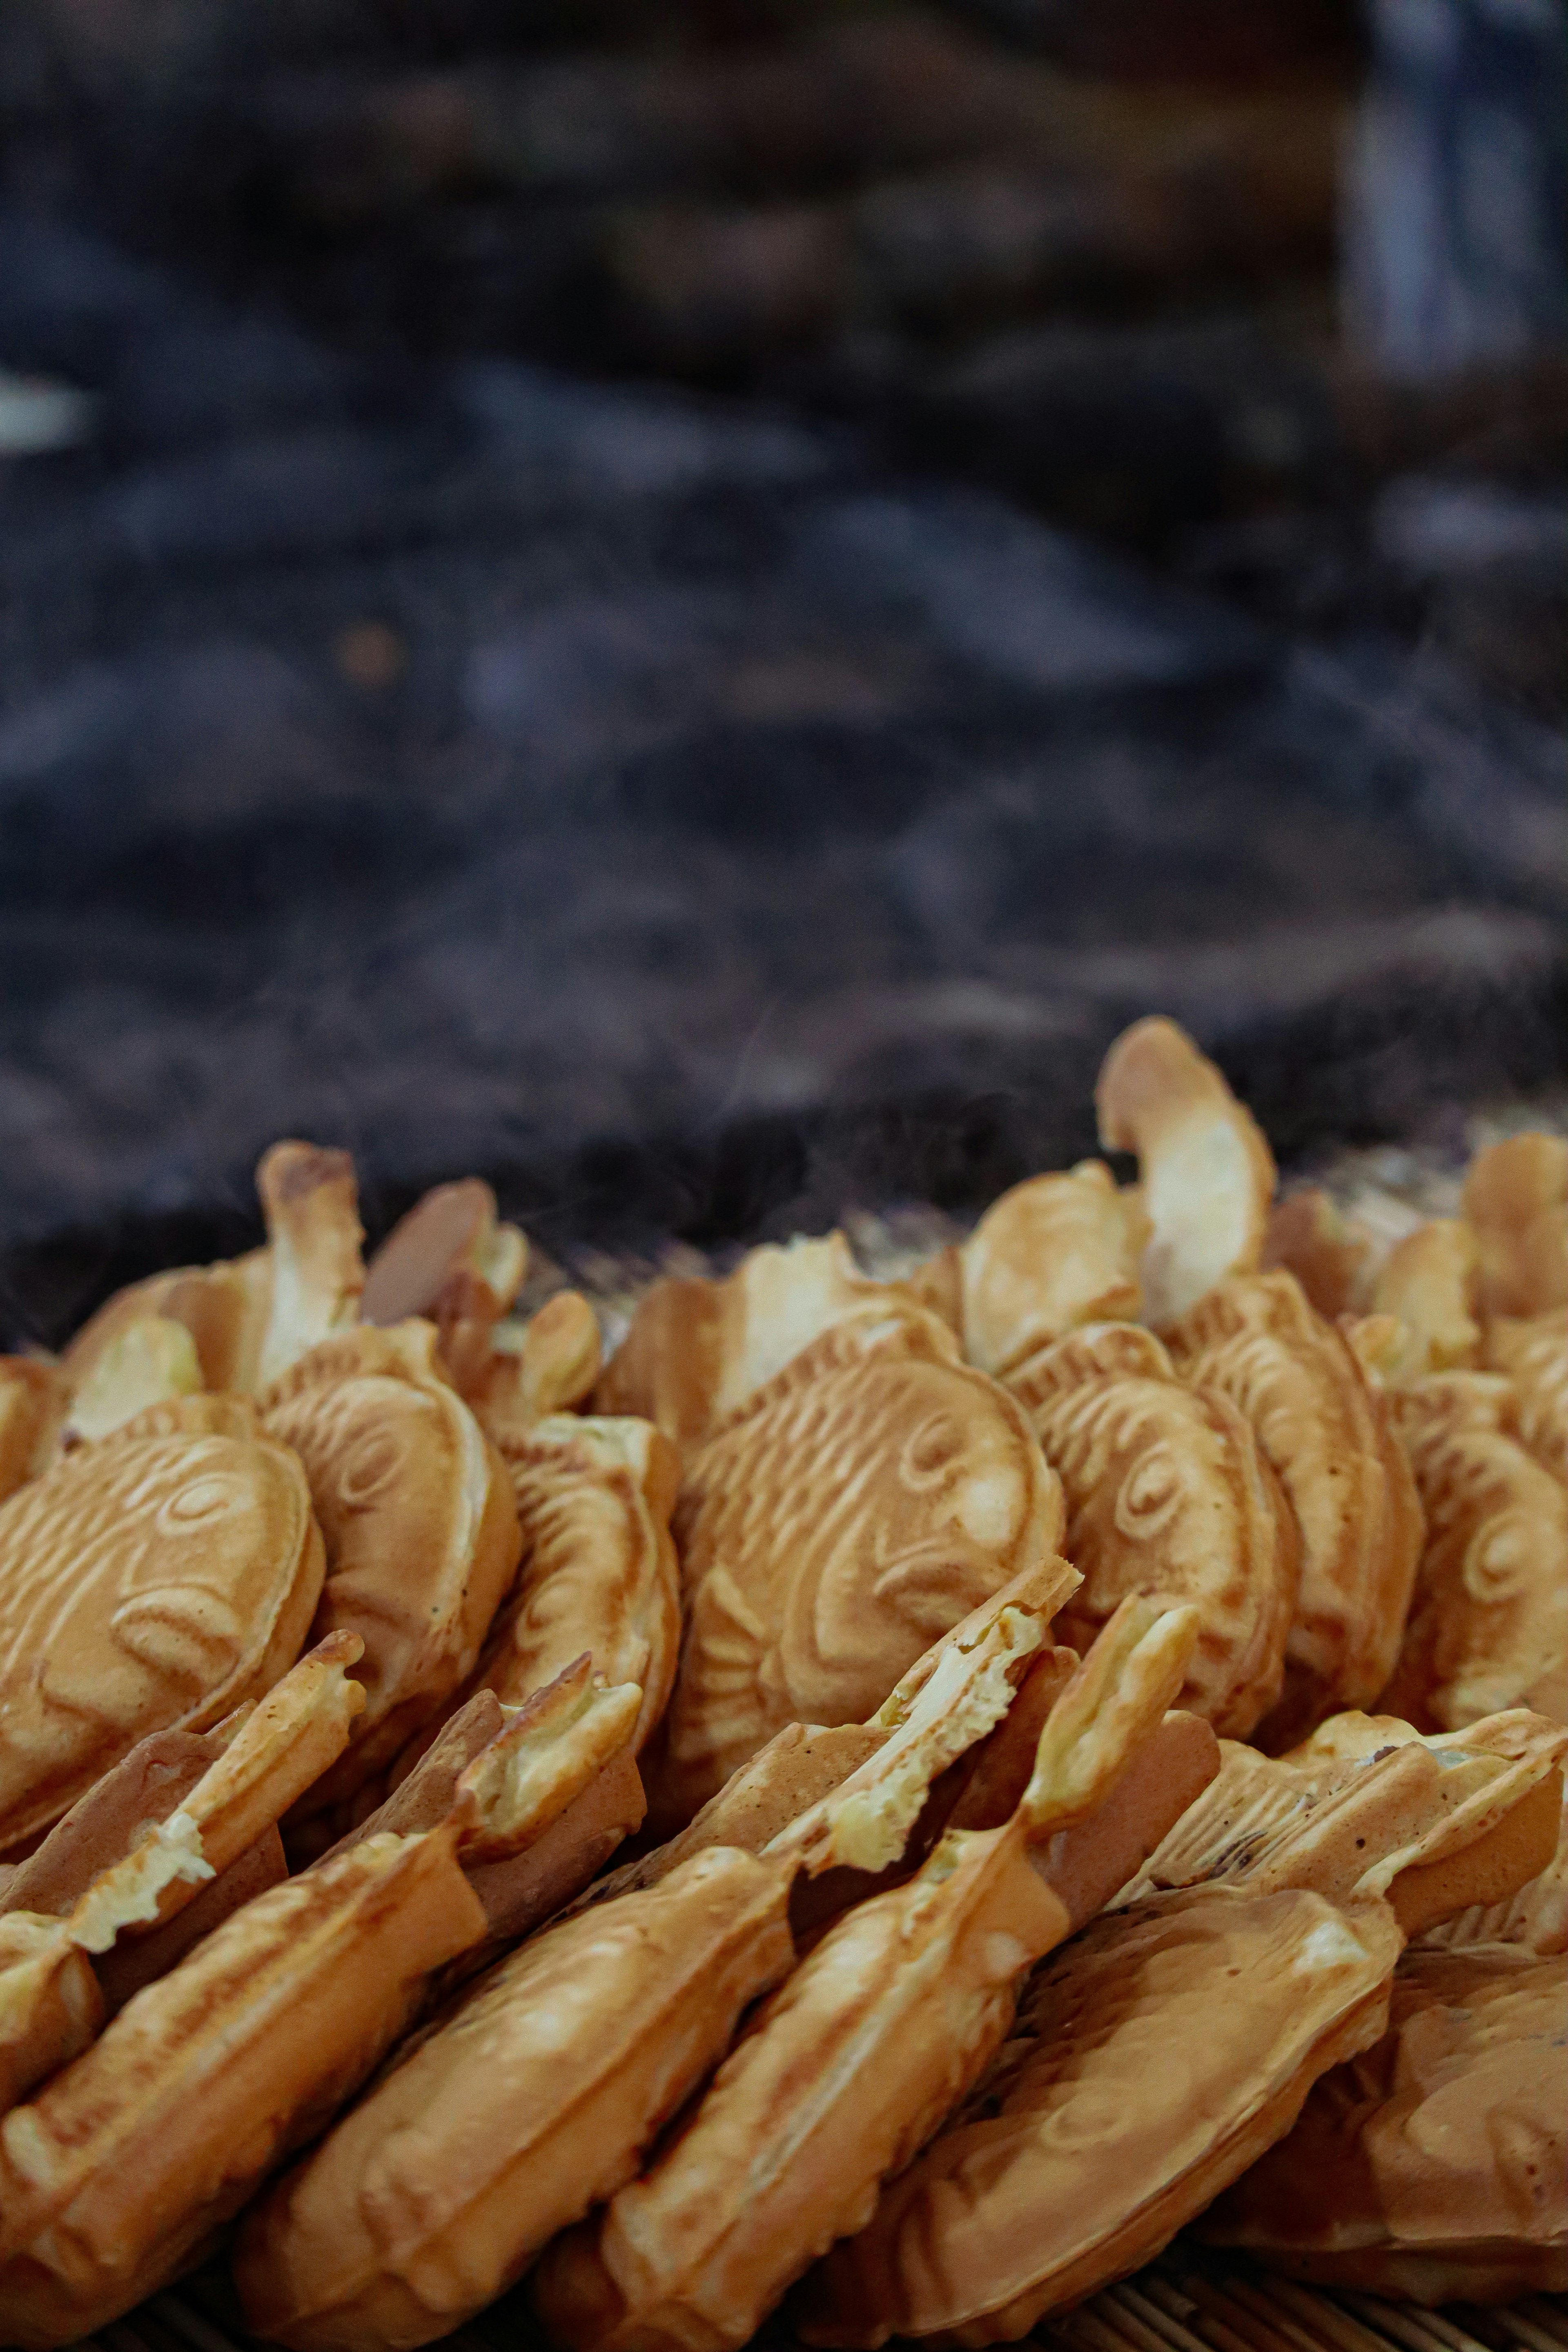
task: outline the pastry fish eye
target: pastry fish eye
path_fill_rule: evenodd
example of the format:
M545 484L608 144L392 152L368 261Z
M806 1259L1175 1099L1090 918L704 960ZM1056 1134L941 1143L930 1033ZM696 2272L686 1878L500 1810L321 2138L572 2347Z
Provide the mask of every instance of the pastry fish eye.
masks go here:
M159 1532L173 1535L193 1527L203 1527L243 1504L246 1496L242 1482L230 1473L214 1470L201 1474L178 1486L163 1499L158 1509L155 1523Z
M901 1484L914 1491L925 1491L941 1485L955 1463L962 1458L965 1444L964 1432L956 1415L941 1406L926 1415L906 1437L899 1454L899 1474Z
M1525 1512L1509 1510L1485 1522L1466 1550L1461 1574L1465 1591L1475 1601L1493 1604L1508 1598L1532 1580L1539 1553L1539 1530Z
M1182 1465L1175 1449L1166 1441L1158 1441L1139 1456L1124 1478L1117 1496L1114 1516L1117 1530L1131 1538L1146 1539L1167 1526L1181 1506L1185 1484Z
M339 1504L350 1509L362 1508L380 1499L397 1478L407 1458L408 1449L399 1430L378 1427L369 1430L350 1447L338 1465L332 1482Z

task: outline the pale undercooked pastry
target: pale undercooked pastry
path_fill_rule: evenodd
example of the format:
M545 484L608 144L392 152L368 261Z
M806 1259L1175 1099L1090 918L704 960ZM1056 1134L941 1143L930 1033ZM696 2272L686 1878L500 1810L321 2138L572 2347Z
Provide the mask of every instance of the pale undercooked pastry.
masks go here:
M864 1721L932 1641L1033 1561L1054 1557L1061 1529L1060 1490L1017 1403L984 1375L953 1360L955 1345L934 1318L893 1317L869 1349L864 1333L842 1323L825 1331L689 1456L674 1523L688 1620L664 1755L649 1802L657 1821L670 1830L689 1819L738 1766L785 1724Z
M1568 1139L1524 1132L1478 1154L1467 1176L1463 1195L1464 1216L1476 1238L1476 1283L1481 1312L1488 1318L1533 1316L1568 1310Z
M143 1736L162 1728L204 1729L278 1679L302 1648L321 1589L324 1558L303 1469L293 1453L267 1438L215 1436L115 1440L82 1449L0 1506L0 1846L16 1846L48 1826Z
M385 1331L366 1326L308 1350L259 1400L265 1427L302 1461L326 1546L326 1577L316 1618L317 1636L341 1627L359 1633L366 1644L361 1673L368 1701L348 1753L306 1798L306 1811L323 1811L386 1764L472 1671L495 1610L517 1567L520 1539L510 1482L470 1412L434 1364L434 1326L415 1320Z
M1388 2030L1373 2046L1326 2074L1315 2085L1293 2129L1222 2197L1199 2225L1209 2242L1239 2246L1293 2276L1431 2305L1460 2298L1476 2303L1568 2289L1568 1971L1529 1952L1479 1946L1461 1952L1407 1952L1394 1979Z
M1310 1775L1232 1747L1221 1773L1167 1838L1132 1891L1032 1978L1015 2034L962 2111L886 2189L867 2229L834 2249L805 2283L794 2314L798 2333L819 2345L878 2347L894 2334L971 2347L1023 2336L1045 2313L1076 2302L1148 2259L1292 2124L1317 2076L1377 2039L1405 1932L1463 1899L1466 1856L1483 1847L1494 1865L1515 1813L1558 1791L1564 1736L1530 1717L1500 1720L1472 1755L1411 1743L1349 1761L1330 1753L1317 1806L1301 1802ZM1516 1885L1531 1859L1528 1838L1512 1853ZM1171 1886L1172 1858L1186 1860L1185 1884Z
M1230 1736L1245 1737L1279 1698L1298 1587L1299 1539L1292 1514L1244 1415L1228 1397L1180 1381L1161 1341L1136 1325L1107 1323L1070 1334L1016 1367L1007 1384L1026 1408L1048 1461L1061 1478L1068 1507L1064 1549L1085 1580L1061 1620L1060 1635L1081 1649L1128 1591L1157 1593L1198 1602L1203 1627L1181 1703Z
M1299 1738L1328 1713L1368 1705L1388 1682L1398 1651L1423 1538L1423 1516L1405 1454L1389 1426L1387 1406L1342 1336L1314 1313L1291 1274L1276 1273L1233 1278L1212 1290L1168 1335L1172 1358L1183 1376L1204 1392L1222 1392L1247 1416L1264 1456L1279 1479L1300 1536L1300 1581L1287 1643L1284 1686L1279 1700L1254 1734L1258 1745L1272 1748Z
M1112 1045L1100 1071L1095 1096L1101 1141L1107 1149L1135 1151L1140 1161L1141 1208L1151 1233L1140 1268L1146 1318L1157 1329L1176 1319L1212 1286L1233 1274L1253 1271L1258 1265L1275 1181L1274 1162L1258 1125L1231 1092L1222 1075L1173 1023L1154 1017L1134 1024Z
M523 1547L516 1592L497 1620L471 1682L513 1705L549 1680L583 1650L591 1654L595 1673L612 1683L637 1682L644 1692L635 1745L640 1748L662 1717L675 1675L680 1632L679 1570L668 1523L679 1479L679 1464L670 1443L650 1423L631 1418L562 1414L547 1416L524 1433L504 1439L501 1449L517 1504Z
M1131 1196L1119 1192L1103 1162L1086 1161L1066 1173L1039 1176L1014 1187L989 1209L958 1253L961 1271L961 1334L968 1360L999 1378L1037 1349L1084 1323L1136 1318L1142 1300L1137 1268L1147 1234L1144 1218Z
M1393 1394L1395 1423L1411 1462L1427 1527L1400 1655L1380 1705L1422 1727L1455 1728L1506 1706L1523 1705L1568 1722L1568 1492L1507 1433L1515 1406L1511 1384L1500 1376L1471 1372L1431 1376Z

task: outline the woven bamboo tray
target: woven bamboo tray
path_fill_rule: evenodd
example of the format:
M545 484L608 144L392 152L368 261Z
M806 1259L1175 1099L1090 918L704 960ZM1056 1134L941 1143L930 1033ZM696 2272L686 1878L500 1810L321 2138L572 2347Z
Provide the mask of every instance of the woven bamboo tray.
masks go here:
M1509 2306L1455 2305L1436 2313L1346 2289L1331 2292L1295 2284L1242 2262L1178 2245L1137 2275L1104 2290L1077 2308L1042 2322L1026 2342L1045 2352L1568 2352L1568 2296L1530 2295ZM226 2269L215 2263L82 2343L85 2352L265 2352L258 2340L244 2331ZM441 2352L546 2352L523 2289L500 2299L468 2326L440 2340ZM758 2336L751 2352L792 2352L789 2333L773 2322Z

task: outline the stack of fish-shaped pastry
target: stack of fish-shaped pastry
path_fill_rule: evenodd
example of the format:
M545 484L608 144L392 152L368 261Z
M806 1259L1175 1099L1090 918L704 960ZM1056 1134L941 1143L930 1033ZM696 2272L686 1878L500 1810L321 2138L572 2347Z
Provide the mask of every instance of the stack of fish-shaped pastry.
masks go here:
M837 1234L751 1250L725 1276L667 1276L619 1309L563 1286L474 1179L427 1193L365 1265L353 1167L343 1153L282 1142L257 1171L267 1243L237 1261L160 1274L110 1298L58 1356L0 1360L0 2341L43 2351L108 2323L216 2246L226 2248L253 2328L301 2352L433 2342L526 2273L545 2330L572 2352L735 2352L777 2305L810 2344L1008 2340L1147 2259L1186 2225L1298 2274L1429 2300L1567 2285L1568 1946L1568 1144L1522 1134L1479 1156L1451 1216L1379 1234L1318 1192L1277 1201L1268 1146L1218 1071L1171 1022L1148 1019L1116 1041L1096 1093L1103 1144L1137 1160L1132 1183L1099 1160L1017 1184L962 1239L879 1276Z

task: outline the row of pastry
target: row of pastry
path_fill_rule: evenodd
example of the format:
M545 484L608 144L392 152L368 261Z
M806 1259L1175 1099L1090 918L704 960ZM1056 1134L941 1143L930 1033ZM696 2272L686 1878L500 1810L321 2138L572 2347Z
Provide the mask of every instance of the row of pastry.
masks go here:
M1319 1195L1275 1202L1268 1146L1219 1074L1170 1023L1147 1021L1112 1047L1097 1096L1105 1144L1137 1156L1135 1183L1095 1162L1015 1187L968 1236L892 1283L862 1273L841 1236L751 1252L728 1276L655 1283L606 1364L593 1305L570 1290L517 1315L528 1247L474 1181L428 1194L366 1264L346 1156L279 1144L258 1171L268 1244L242 1260L159 1276L110 1300L62 1354L0 1369L0 2310L9 2342L63 2345L177 2274L242 2218L233 2258L252 2326L298 2347L431 2342L529 2271L547 2329L575 2352L740 2346L781 2299L813 2343L1008 2339L1142 2261L1189 2221L1296 2270L1436 2298L1564 2284L1562 1754L1567 1746L1568 1146L1521 1136L1475 1163L1458 1218L1424 1227L1384 1258Z

